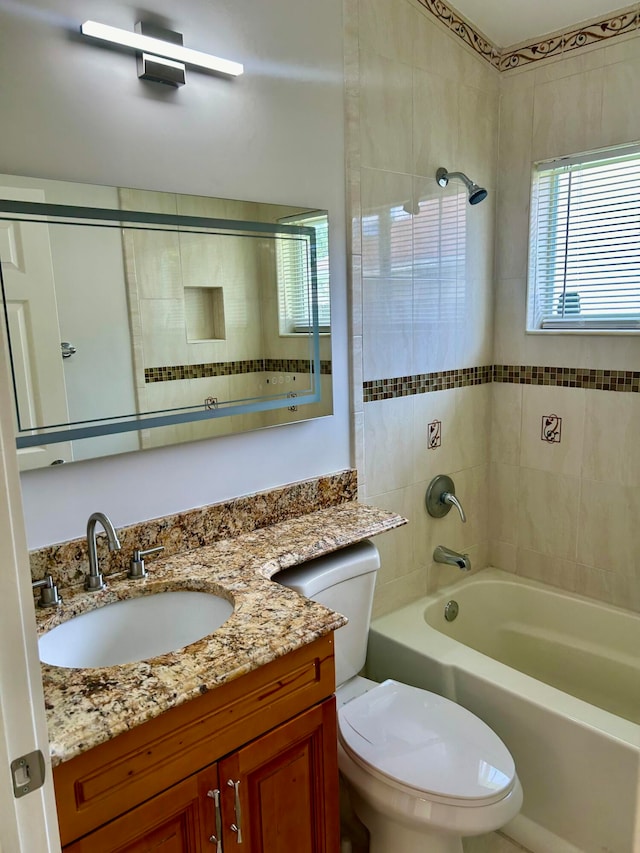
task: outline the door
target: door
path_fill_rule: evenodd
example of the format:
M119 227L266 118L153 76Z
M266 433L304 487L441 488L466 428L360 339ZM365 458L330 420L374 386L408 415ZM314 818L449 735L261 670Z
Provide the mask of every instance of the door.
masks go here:
M60 851L51 768L47 759L44 787L16 799L10 781L9 765L14 759L38 749L47 757L49 751L39 662L37 650L35 617L18 475L9 373L5 359L4 332L0 324L0 544L0 681L0 848L3 853L55 853Z
M52 425L69 422L65 384L52 259L48 225L39 223L0 220L0 261L11 341L13 371L21 429L28 429L38 424ZM49 464L60 459L66 462L72 459L70 441L21 449L18 453L20 470L25 470ZM43 190L0 186L2 198L42 202L46 200Z
M217 769L215 764L173 786L123 815L64 848L64 853L206 853L213 853L217 842L215 806L212 794L217 790Z
M335 701L332 697L256 740L220 762L219 767L222 801L224 853L336 853L339 849L339 821L336 717Z

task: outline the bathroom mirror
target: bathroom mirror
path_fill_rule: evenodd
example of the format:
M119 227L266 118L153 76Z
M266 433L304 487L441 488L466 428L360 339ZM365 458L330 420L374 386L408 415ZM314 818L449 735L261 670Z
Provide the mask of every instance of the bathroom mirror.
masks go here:
M26 469L255 429L332 413L328 232L327 212L309 208L6 176L0 176L0 263L4 318L17 414L16 433L20 467Z

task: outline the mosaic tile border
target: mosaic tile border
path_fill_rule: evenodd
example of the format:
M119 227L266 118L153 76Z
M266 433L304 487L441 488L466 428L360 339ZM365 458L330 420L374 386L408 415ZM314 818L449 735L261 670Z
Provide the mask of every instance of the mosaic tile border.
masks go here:
M597 390L633 393L640 393L640 371L604 370L581 368L553 367L546 367L526 365L493 365L493 381L521 384L579 388Z
M549 36L533 43L501 49L495 45L452 7L439 0L417 0L420 4L432 14L453 33L467 44L482 58L500 71L506 71L562 54L640 29L640 10L637 4L618 10L607 18L594 20L578 28Z
M207 363L188 365L174 365L145 368L145 384L160 382L237 375L242 375L259 372L276 372L309 373L309 361L302 359L252 359L236 361ZM320 360L320 375L332 375L332 360Z
M631 393L640 393L640 371L624 371L524 365L489 365L462 369L367 381L363 383L363 399L365 403L493 382L578 388Z
M363 382L363 399L365 403L394 398L470 386L492 382L493 365L484 366L467 368L369 381Z

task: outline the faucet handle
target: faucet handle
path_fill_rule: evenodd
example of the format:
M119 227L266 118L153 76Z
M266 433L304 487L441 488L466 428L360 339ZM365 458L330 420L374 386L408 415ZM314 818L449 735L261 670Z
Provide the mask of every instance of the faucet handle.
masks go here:
M62 599L59 595L57 586L54 582L51 574L47 574L43 579L32 582L32 590L40 589L40 594L37 603L38 607L45 607L56 606L60 604Z
M462 522L466 522L466 516L460 502L455 494L455 487L452 479L446 475L437 475L430 483L427 489L425 501L427 512L433 517L440 518L446 515L450 511L451 506L455 506L459 511Z
M440 499L444 504L455 506L459 512L462 523L466 522L466 516L460 502L453 492L443 492Z
M145 578L148 574L144 562L144 557L157 552L164 550L164 546L159 546L145 550L135 549L130 564L130 569L127 576L131 579L140 579Z

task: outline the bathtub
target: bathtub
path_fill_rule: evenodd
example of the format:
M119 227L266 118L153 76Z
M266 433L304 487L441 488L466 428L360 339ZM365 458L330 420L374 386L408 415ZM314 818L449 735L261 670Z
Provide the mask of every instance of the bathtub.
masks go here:
M489 568L372 622L366 675L378 681L391 677L451 698L475 713L497 732L513 755L524 792L522 813L504 829L505 833L535 853L640 853L640 615ZM445 603L454 599L460 608L456 620L449 622L444 619Z

